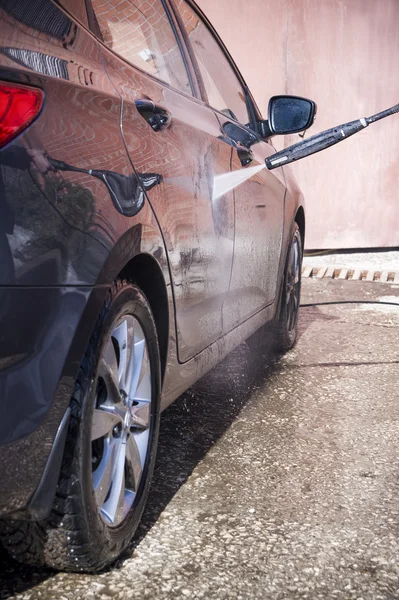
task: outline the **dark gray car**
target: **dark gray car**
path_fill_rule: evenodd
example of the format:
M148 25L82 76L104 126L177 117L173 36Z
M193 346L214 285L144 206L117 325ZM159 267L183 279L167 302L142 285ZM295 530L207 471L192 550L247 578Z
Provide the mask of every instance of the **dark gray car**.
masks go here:
M266 170L265 159L275 153L270 139L277 130L271 119L263 120L247 86L211 25L192 2L173 0L62 0L0 0L0 531L3 545L19 560L61 569L96 571L116 559L134 535L146 501L155 459L161 411L241 342L259 330L258 338L273 335L277 349L284 352L295 344L305 223L303 197L287 169ZM307 128L313 120L315 105L302 99L275 97L269 111L278 120L296 111L296 122L278 130L282 133Z

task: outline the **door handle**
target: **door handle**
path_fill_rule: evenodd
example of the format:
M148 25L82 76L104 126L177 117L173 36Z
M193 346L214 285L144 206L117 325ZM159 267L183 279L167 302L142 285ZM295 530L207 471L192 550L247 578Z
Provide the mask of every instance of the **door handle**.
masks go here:
M251 150L246 148L238 147L236 148L238 156L242 166L246 166L252 162L254 158L254 156Z
M246 166L252 162L254 158L253 152L249 149L239 144L234 140L229 137L225 136L219 136L218 138L230 146L234 148L237 152L237 154L242 166Z
M222 125L223 139L237 150L238 157L242 166L246 166L252 162L254 157L250 147L259 140L254 133L253 133L247 128L228 121Z
M140 99L135 101L136 108L140 114L149 124L154 131L160 131L170 125L172 118L171 113L164 108L156 104L151 100L147 99L143 100Z

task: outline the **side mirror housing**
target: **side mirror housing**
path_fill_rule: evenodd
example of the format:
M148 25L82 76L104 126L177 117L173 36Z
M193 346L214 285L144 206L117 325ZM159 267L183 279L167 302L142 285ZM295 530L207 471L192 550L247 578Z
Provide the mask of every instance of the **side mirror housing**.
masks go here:
M309 128L314 123L317 108L316 103L311 100L300 97L283 95L274 96L270 99L268 107L268 121L259 121L259 132L262 138L267 138L276 135L282 135L295 133L303 131Z

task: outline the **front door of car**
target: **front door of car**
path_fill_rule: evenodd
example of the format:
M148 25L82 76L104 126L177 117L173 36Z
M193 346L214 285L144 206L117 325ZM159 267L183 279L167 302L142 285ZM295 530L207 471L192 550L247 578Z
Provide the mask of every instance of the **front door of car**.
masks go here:
M233 189L235 208L235 240L233 264L229 294L226 298L223 309L224 326L229 330L250 317L264 307L271 304L279 291L278 276L283 235L285 187L282 170L269 171L264 167L266 158L275 152L273 147L265 142L260 142L251 147L250 154L251 162L246 166L242 166L238 152L233 152L232 169L236 174L248 172L248 178Z
M213 179L230 169L231 148L219 139L220 127L213 111L193 97L199 87L183 60L185 50L181 50L161 0L125 2L122 10L115 0L92 0L91 4L96 18L93 25L97 35L112 52L102 49L106 71L122 99L122 130L126 146L136 171L149 176L141 178L145 187L148 180L147 195L163 234L169 262L175 302L179 360L186 361L222 335L222 306L228 291L233 257L234 219L233 204L224 197L213 198ZM157 174L159 185L152 186L151 182Z
M223 324L225 333L274 301L278 286L278 272L282 243L285 186L281 168L271 172L265 168L265 158L275 151L270 145L262 141L250 145L258 138L244 125L250 121L244 90L229 60L215 37L204 21L185 0L172 0L180 17L197 71L201 74L202 90L219 121L221 139L239 147L233 150L231 170L216 180L217 195L232 189L235 217L235 234L234 255L229 292L223 305Z

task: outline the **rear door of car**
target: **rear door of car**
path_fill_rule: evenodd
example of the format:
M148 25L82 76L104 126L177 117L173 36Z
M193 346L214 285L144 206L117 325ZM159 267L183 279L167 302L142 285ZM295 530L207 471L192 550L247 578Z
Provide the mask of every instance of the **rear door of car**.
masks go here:
M265 167L265 159L275 151L271 145L259 139L247 124L251 121L249 113L251 109L243 81L214 31L196 6L184 0L173 0L198 76L204 101L213 109L220 125L219 136L226 142L237 146L232 155L231 171L216 179L216 196L232 190L230 201L234 204L235 222L235 238L234 255L229 292L223 307L223 324L225 333L274 301L278 288L278 273L282 244L285 186L282 168L270 172Z
M233 204L222 199L212 202L213 178L230 169L231 148L218 138L220 134L219 124L212 110L196 98L199 94L198 86L183 45L176 33L176 24L161 0L125 0L121 3L114 0L91 0L92 28L103 43L102 52L106 71L122 100L122 126L125 143L135 169L141 174L156 174L161 176L162 182L146 192L162 230L169 260L175 302L179 359L184 362L222 336L222 306L229 287L233 253L234 215Z

